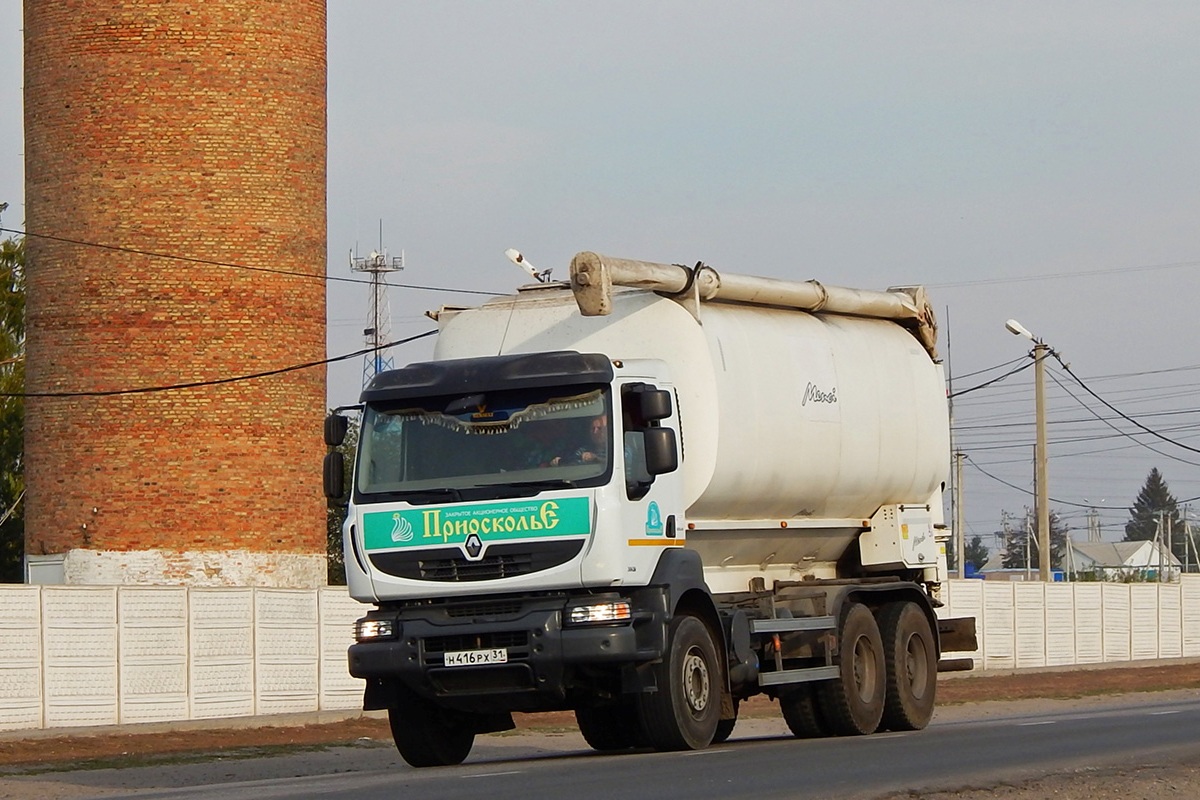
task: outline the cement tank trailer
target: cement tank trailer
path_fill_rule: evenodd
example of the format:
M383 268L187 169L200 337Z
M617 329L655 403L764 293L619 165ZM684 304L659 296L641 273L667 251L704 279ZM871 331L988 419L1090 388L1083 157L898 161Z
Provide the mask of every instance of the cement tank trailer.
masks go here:
M412 766L454 765L467 757L476 734L512 728L512 712L573 710L584 738L595 750L704 748L731 735L741 701L761 693L776 700L789 727L799 738L921 729L932 716L941 652L975 649L974 620L936 619L946 569L942 495L949 459L947 404L933 316L919 287L876 292L750 277L580 253L572 262L570 283L537 284L473 309L442 308L434 360L379 374L362 392L360 437L343 539L350 594L375 608L356 624L350 673L366 680L364 709L387 709L397 748ZM326 463L326 493L342 494L341 456L331 451ZM335 414L326 423L326 443L340 444L348 422Z

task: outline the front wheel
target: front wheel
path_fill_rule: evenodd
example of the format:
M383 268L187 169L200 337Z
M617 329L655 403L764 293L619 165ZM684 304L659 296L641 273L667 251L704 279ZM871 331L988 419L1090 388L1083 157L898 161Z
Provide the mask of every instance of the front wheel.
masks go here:
M705 748L713 741L720 718L721 666L710 632L702 621L692 616L680 616L672 620L668 629L668 648L661 663L654 667L657 691L641 695L638 704L642 727L650 745L658 750L696 750Z
M729 739L737 723L740 702L737 699L733 699L733 717L730 719L721 719L717 724L712 742L714 744L718 744L723 743Z
M615 703L608 705L579 707L575 711L576 720L581 733L590 747L601 752L606 752L630 749L643 746L642 737L636 704L631 700L622 699Z
M419 768L457 765L465 760L473 746L475 733L462 714L441 708L432 702L415 695L403 696L397 706L388 709L389 724L395 745L403 759L411 766Z

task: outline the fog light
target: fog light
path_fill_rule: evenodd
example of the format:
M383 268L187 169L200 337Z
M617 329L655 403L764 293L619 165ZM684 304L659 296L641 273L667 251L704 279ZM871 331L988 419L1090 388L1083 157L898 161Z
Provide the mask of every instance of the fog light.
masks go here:
M361 642L395 638L397 631L397 627L393 619L377 619L365 618L357 621L354 626L354 634L356 641Z
M617 601L608 601L570 607L568 614L568 623L574 625L606 624L629 621L631 617L631 610L630 603L624 599Z

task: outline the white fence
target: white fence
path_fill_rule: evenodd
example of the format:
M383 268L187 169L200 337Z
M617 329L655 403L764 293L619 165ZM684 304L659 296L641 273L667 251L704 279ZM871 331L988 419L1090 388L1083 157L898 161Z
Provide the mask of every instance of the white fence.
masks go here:
M1156 659L1200 657L1200 579L1187 577L1179 584L1070 583L951 581L947 587L947 606L938 610L941 617L975 616L980 648L972 653L955 653L953 657L972 656L977 669L1001 670Z
M136 587L4 586L0 588L0 730L8 730L191 720L301 712L355 710L361 706L362 683L347 673L346 649L352 641L351 625L366 609L339 588L308 590ZM972 655L977 667L990 670L1200 656L1200 578L1178 584L1060 584L954 581L947 586L948 603L943 616L976 616L980 647Z
M191 720L327 710L353 710L361 707L362 681L348 676L346 650L352 642L351 624L366 610L342 589L288 590L255 588L193 589L170 587L130 587L0 586L0 730Z

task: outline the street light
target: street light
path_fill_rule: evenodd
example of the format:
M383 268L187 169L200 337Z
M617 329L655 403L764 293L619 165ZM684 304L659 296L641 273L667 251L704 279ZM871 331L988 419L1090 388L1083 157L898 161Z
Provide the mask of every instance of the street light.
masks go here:
M1047 467L1046 421L1044 391L1044 360L1051 348L1014 319L1008 319L1004 325L1010 333L1028 338L1034 345L1031 355L1035 365L1035 404L1036 422L1035 477L1036 488L1035 507L1038 529L1039 575L1041 582L1051 581L1051 567L1050 530Z

